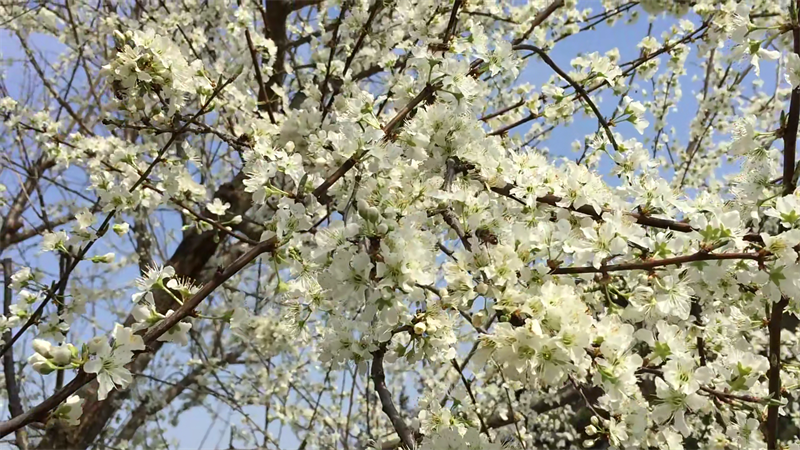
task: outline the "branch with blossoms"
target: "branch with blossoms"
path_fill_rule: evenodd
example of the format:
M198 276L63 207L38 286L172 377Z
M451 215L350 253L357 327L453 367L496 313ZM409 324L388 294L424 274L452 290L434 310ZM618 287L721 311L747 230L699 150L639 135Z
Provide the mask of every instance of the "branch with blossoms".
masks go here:
M525 50L530 51L536 54L561 77L570 84L581 97L590 107L604 130L609 141L613 146L615 151L619 152L620 148L616 141L608 123L593 101L591 99L587 91L581 85L577 83L565 72L541 49L535 46L526 44L518 44L513 47L514 50Z
M207 411L211 424L205 446L224 433L231 448L279 447L286 437L310 448L518 449L577 445L622 448L692 444L771 449L793 445L791 417L779 414L797 403L796 379L785 360L794 359L800 244L800 201L795 192L800 52L790 51L788 35L797 36L797 14L774 2L618 2L604 9L583 0L479 4L458 0L432 5L416 1L276 1L209 5L190 11L172 0L138 1L113 10L85 5L0 6L1 27L19 36L23 60L9 62L33 73L18 87L0 80L0 112L8 156L0 161L0 250L15 262L35 265L5 270L10 293L0 322L5 362L28 358L5 371L8 389L19 393L0 431L40 449L171 445L169 428L190 410ZM602 41L595 52L570 55L558 42L593 38L598 28L611 35L626 26L618 49ZM36 50L40 35L60 38L58 51ZM696 92L696 115L686 114L687 92ZM115 434L107 431L123 411L132 412ZM579 158L561 158L568 135ZM525 81L536 71L553 74L535 86ZM217 96L229 67L240 74ZM141 275L129 287L130 270ZM27 382L40 373L42 385Z
M779 301L772 305L769 324L769 361L770 365L768 385L771 399L775 402L770 405L767 412L766 437L768 448L777 448L778 444L780 398L782 394L781 365L781 338L784 310L789 304L789 296L782 295ZM791 96L789 110L785 127L782 131L783 137L783 174L782 187L784 195L790 195L794 193L796 185L795 166L796 162L796 148L798 128L800 121L800 87L794 86ZM790 2L791 28L794 54L800 56L800 20L798 16L800 9L800 2Z
M696 262L709 261L736 260L750 260L757 261L759 265L763 265L765 259L768 255L763 252L745 253L736 252L728 253L712 253L708 251L699 251L694 254L654 260L606 265L582 267L554 267L549 273L555 275L573 274L604 273L620 271L631 271L640 270L651 271L657 268L673 265L678 265Z
M114 208L106 217L99 227L95 238L91 240L77 252L64 274L58 281L53 283L42 301L28 320L13 337L0 348L0 354L4 354L10 350L14 344L41 316L48 303L55 297L57 293L65 288L70 275L85 257L96 242L108 231L110 223L117 212ZM190 124L190 120L172 134L170 138L162 147L155 158L128 190L128 193L132 193L147 180L150 174L166 152ZM202 115L214 99L223 89L234 81L238 75L236 75L223 82L221 78L217 88L209 97L199 110L194 114L193 119ZM54 245L63 247L63 243L57 243Z
M146 332L139 340L143 344L142 348L154 342L163 335L168 332L182 320L195 312L195 308L217 288L261 255L275 249L277 243L275 239L262 242L255 246L223 270L218 271L212 280L201 288L174 313L164 318ZM70 382L57 392L34 407L8 421L0 423L0 437L4 437L10 433L33 422L42 420L48 413L81 388L95 379L98 375L80 371Z
M743 395L725 391L720 391L708 386L704 386L700 385L698 389L727 402L734 400L748 403L767 404L771 404L773 401L769 398L763 398L750 395ZM664 375L663 371L660 369L648 367L643 367L637 370L637 373L647 374L651 374L656 376L663 377Z

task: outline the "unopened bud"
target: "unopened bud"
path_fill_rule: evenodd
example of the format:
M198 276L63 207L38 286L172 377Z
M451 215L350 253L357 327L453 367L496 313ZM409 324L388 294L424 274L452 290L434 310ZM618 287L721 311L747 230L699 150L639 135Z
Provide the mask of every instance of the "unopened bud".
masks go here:
M126 39L124 35L119 31L118 30L114 30L113 35L114 40L117 48L120 49L122 48L126 41Z
M33 343L33 347L37 354L41 355L46 358L50 358L53 347L51 343L47 341L40 339L34 339Z
M70 349L66 346L59 346L55 347L51 350L52 360L56 365L63 366L69 363L72 358L72 353Z
M35 371L41 374L46 375L53 372L55 369L50 362L42 354L36 353L29 358L29 363Z
M115 255L114 253L110 252L108 254L95 256L89 259L94 263L110 263L114 261Z
M121 223L123 224L117 224L113 225L112 229L117 235L121 236L125 234L129 231L130 226L126 223Z
M90 352L94 354L99 352L107 343L104 337L100 336L96 336L87 343L87 347Z
M482 312L478 312L472 315L471 321L472 325L477 328L478 327L482 327L485 320L485 316Z
M376 222L380 217L380 210L376 207L373 206L368 208L367 207L366 212L364 218L370 221L371 222Z

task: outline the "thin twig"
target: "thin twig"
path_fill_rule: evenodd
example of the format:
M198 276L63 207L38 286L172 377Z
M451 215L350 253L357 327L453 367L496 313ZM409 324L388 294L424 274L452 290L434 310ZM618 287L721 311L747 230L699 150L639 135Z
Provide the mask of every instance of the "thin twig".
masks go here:
M541 49L535 46L526 44L518 44L513 47L514 50L527 50L535 53L549 66L575 89L587 103L590 107L603 127L608 138L615 150L619 152L619 147L607 122L595 104L591 99L587 91L581 85L577 83L565 72Z
M652 270L658 267L683 264L692 262L703 261L730 260L747 260L762 261L766 255L760 253L748 253L742 252L720 253L711 253L704 251L700 251L693 254L669 258L660 259L641 262L632 262L596 267L592 266L556 268L550 271L550 274L573 274L602 273L618 271L647 270Z
M520 36L512 41L512 44L515 45L519 44L528 38L529 35L533 32L535 28L543 22L554 12L559 8L564 5L564 0L554 0L548 7L541 11L536 15L529 28Z

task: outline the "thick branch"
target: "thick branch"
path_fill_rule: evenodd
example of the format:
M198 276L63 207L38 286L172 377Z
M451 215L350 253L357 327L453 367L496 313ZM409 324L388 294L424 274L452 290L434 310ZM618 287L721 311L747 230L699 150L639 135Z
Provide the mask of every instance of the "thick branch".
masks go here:
M469 235L464 231L462 226L458 219L455 215L453 211L449 209L445 209L441 211L441 213L443 219L458 236L467 251L472 251L472 246L469 240Z
M316 6L322 4L324 0L294 0L289 7L292 11L297 11L308 6Z
M381 402L383 411L389 418L398 435L406 448L410 450L415 448L415 442L413 432L407 425L397 410L392 400L392 396L385 383L385 375L383 365L383 359L386 349L383 347L373 353L373 360L371 374L375 388Z
M459 9L462 5L462 0L454 0L453 6L452 8L450 17L442 40L442 44L443 48L447 48L451 39L455 33L458 21L458 13Z
M13 351L3 354L3 365L5 381L7 392L9 412L12 418L16 417L24 413L23 412L15 370L14 355ZM7 258L2 260L3 273L4 277L4 287L3 310L5 316L9 317L11 313L10 309L13 297L11 285L12 263L10 259ZM27 450L28 446L27 434L25 430L21 428L16 431L16 441L17 445L20 450ZM3 335L3 340L8 341L11 337L11 332L9 328Z
M781 329L783 329L783 311L789 303L789 297L782 296L778 303L773 304L769 320L769 370L768 374L769 384L769 395L772 400L780 400L781 394ZM767 450L778 450L778 410L779 406L771 403L767 409Z
M781 337L783 313L788 303L788 297L782 296L779 302L775 303L772 308L769 324L769 361L768 386L771 399L776 401L780 399L781 393ZM784 195L791 195L795 189L794 171L795 167L797 134L800 117L800 87L795 87L791 95L789 114L783 134L784 152L783 169L783 177ZM779 404L770 404L767 414L766 433L766 443L769 450L778 449L779 415ZM793 17L793 51L800 56L800 23L798 23L797 15L800 10L800 1L790 3L791 14Z

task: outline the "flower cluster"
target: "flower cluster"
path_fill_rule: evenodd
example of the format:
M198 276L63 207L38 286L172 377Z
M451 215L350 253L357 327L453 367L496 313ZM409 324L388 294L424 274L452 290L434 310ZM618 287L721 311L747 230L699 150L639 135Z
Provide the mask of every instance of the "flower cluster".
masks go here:
M18 376L60 374L45 379L46 390L77 370L76 383L60 384L46 436L95 445L101 429L123 406L133 411L107 445L116 448L163 441L161 421L213 400L243 418L243 428L230 428L230 446L266 446L282 440L272 432L278 422L307 448L336 448L396 437L395 447L451 450L593 446L615 448L800 448L778 429L800 430L800 335L789 316L800 314L800 197L795 156L800 59L790 37L800 26L796 10L766 0L597 2L553 1L457 1L444 7L434 0L269 2L264 5L166 0L156 7L119 8L113 20L82 4L10 23L53 104L33 107L15 99L0 98L4 143L13 151L0 176L0 250L41 269L18 268L8 282L13 303L0 319L2 338L32 328L34 352ZM606 23L634 22L645 13L651 26L627 46L563 56L561 42ZM36 33L72 27L62 38L67 56L44 71L22 28ZM134 386L133 366L154 384L178 374L163 399ZM97 396L73 396L87 379L97 380ZM699 113L688 119L683 92L691 92ZM178 343L156 359L137 354L161 349L161 342ZM575 158L556 144L567 128ZM263 425L250 417L249 406L265 411ZM81 423L79 440L64 429ZM24 178L15 190L9 171ZM26 405L40 399L23 391ZM21 13L14 4L0 11Z
M121 107L128 112L139 117L148 117L152 120L158 120L156 116L171 117L184 106L186 95L199 95L201 99L211 94L213 84L204 73L202 61L198 60L189 63L175 44L169 39L156 33L154 29L150 28L143 31L137 30L123 32L115 31L116 56L109 64L103 67L103 74L108 76L114 87L116 96L121 102Z

